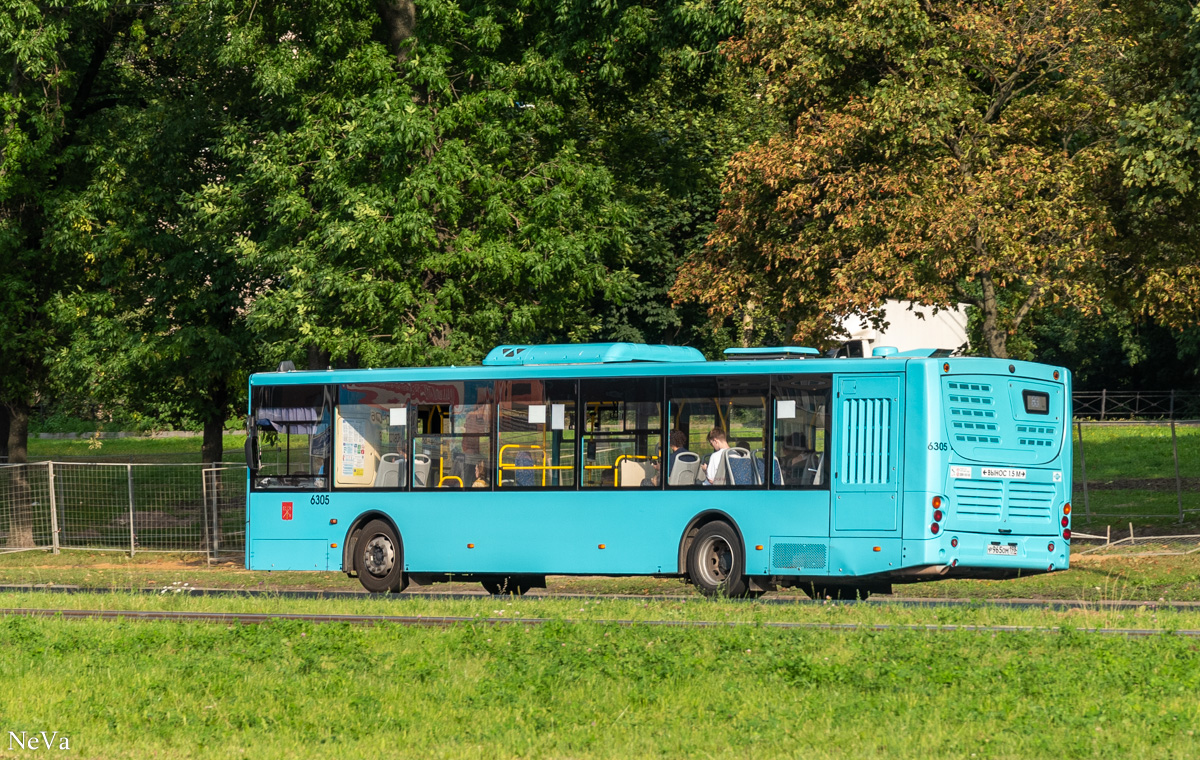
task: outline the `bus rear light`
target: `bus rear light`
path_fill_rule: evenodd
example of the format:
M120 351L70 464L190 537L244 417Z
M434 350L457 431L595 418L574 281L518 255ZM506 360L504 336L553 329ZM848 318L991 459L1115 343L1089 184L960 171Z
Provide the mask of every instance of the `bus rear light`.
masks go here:
M949 372L950 368L950 366L948 362L943 364L943 371L947 373Z
M1058 380L1060 378L1060 374L1058 370L1053 371L1053 378L1054 380Z
M1055 548L1055 544L1051 541L1048 545L1048 552L1053 552Z
M935 536L939 532L940 528L939 524L935 522L930 525L931 534L932 532Z
M1063 508L1063 514L1068 516L1071 512L1071 507L1070 503L1066 503Z
M935 510L933 514L933 519L939 523L943 518L943 514L941 510Z
M942 498L939 496L934 496L931 503L934 509L940 509L942 502Z
M1071 537L1071 530L1069 529L1064 529L1062 534L1064 539L1069 541Z
M956 548L958 545L958 540L955 536L955 538L952 538L950 543L952 547L952 548Z
M1054 565L1052 564L1051 563L1048 567L1048 572L1052 572L1054 569Z
M1065 516L1061 519L1061 523L1062 527L1066 528L1069 524L1069 518Z
M956 557L954 560L953 558L951 565L952 567L956 567L958 563L958 561Z

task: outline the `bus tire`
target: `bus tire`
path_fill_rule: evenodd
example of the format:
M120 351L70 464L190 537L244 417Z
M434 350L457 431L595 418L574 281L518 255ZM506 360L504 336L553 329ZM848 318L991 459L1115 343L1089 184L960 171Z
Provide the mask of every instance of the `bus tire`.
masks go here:
M492 578L481 581L481 585L492 595L515 595L520 596L526 594L529 590L537 585L534 580L520 576L508 576L497 578Z
M354 566L361 583L366 590L372 593L401 592L407 584L407 578L403 571L403 549L396 531L384 520L372 520L366 524L358 535L354 550Z
M714 521L701 527L688 550L687 561L688 578L701 593L710 597L722 595L730 597L746 596L750 589L745 575L743 550L736 532L729 524L722 521Z

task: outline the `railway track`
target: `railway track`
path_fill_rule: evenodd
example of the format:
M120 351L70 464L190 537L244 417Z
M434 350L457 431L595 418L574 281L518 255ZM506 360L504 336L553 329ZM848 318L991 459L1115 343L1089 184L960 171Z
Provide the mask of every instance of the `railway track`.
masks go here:
M538 626L553 622L573 624L612 625L624 627L670 628L733 628L749 625L760 628L849 632L911 631L937 633L1059 633L1061 629L1034 626L817 623L774 622L690 621L603 619L576 620L572 619L430 616L276 614L169 611L0 608L0 617L10 616L71 619L255 625L283 620L308 622L314 624L342 623L356 625L397 625L413 627L446 627L470 625L501 626ZM1101 635L1139 637L1178 636L1188 638L1200 638L1200 630L1171 630L1120 628L1073 628L1071 632Z
M400 603L410 599L454 600L459 601L507 598L491 596L483 592L467 593L410 590L400 594L374 595L359 591L345 591L221 589L184 586L119 589L40 584L0 584L0 593L42 592L54 594L84 595L138 594L150 596L169 596L330 600L384 600ZM1200 610L1200 602L1143 601L1129 600L1071 600L999 599L982 601L958 599L930 599L876 596L865 601L843 600L832 602L797 597L772 597L725 601L774 605L806 605L835 604L943 608L991 606L1011 608L1080 609L1136 609L1142 607L1158 609ZM546 594L531 593L522 599L617 600L706 603L705 599L696 595Z

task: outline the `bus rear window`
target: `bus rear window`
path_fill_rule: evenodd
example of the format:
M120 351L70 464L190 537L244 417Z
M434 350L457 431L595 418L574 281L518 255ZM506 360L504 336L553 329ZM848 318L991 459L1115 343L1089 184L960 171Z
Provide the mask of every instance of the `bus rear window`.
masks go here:
M1032 414L1049 415L1049 393L1026 390L1023 392L1024 406L1026 413Z

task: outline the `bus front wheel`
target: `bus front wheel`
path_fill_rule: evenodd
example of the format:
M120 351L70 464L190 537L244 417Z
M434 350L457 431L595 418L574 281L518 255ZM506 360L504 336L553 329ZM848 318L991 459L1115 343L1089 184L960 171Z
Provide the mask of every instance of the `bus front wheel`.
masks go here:
M739 538L733 528L727 522L710 522L699 529L688 551L687 566L689 579L704 595L738 597L744 596L750 591L744 572L744 559Z
M387 523L381 520L373 520L365 525L358 537L354 548L355 568L361 583L366 590L373 593L401 592L407 584L407 578L403 572L403 562L402 547L395 530Z

